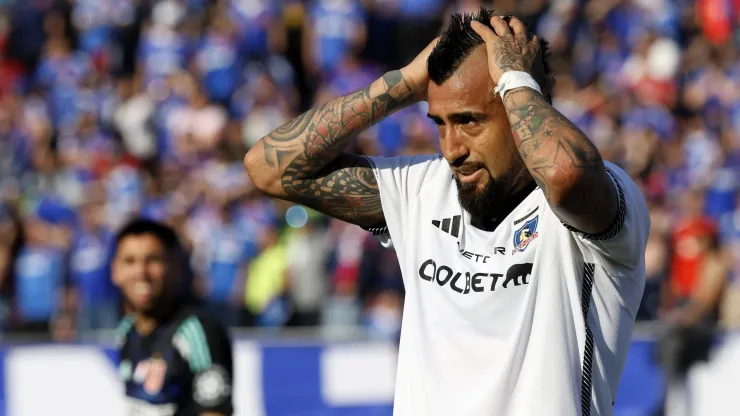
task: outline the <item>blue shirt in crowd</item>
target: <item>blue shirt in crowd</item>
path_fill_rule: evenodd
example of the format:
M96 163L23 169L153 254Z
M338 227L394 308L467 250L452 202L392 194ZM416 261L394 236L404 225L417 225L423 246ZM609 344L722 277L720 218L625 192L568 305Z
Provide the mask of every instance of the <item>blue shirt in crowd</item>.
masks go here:
M275 5L270 4L270 0L230 0L230 8L234 19L237 23L241 53L247 56L264 56L268 54L268 33L269 25L277 12Z
M399 0L399 13L404 17L409 18L430 17L439 15L445 3L443 0Z
M211 282L211 291L209 297L211 301L222 302L226 302L233 287L243 269L249 259L248 249L235 227L227 224L217 228L210 234L211 238L210 243L210 260L208 270L207 277Z
M164 78L180 69L185 67L187 56L187 46L185 41L179 33L173 31L159 30L153 28L143 33L137 50L138 56L138 61L142 63L145 69L145 85L149 85L151 82Z
M357 27L364 24L364 12L357 3L348 1L340 2L318 1L310 11L310 16L313 28L316 32L313 60L320 70L326 73L332 73L343 58L350 50L352 41L357 32Z
M71 227L75 226L77 218L77 214L60 196L54 195L43 195L34 210L36 216L41 220L48 223L56 225L65 225Z
M70 272L70 277L75 286L82 305L88 306L115 301L116 292L110 278L110 265L113 236L108 230L101 229L96 231L78 230L74 238L70 253L71 257Z
M63 253L59 250L50 246L43 245L25 246L20 252L16 262L16 302L21 315L26 321L33 322L45 321L50 319L56 311L58 303L59 291L63 284L64 278L65 263Z
M78 106L77 102L80 82L88 75L92 67L91 61L87 55L81 52L75 52L65 56L43 58L37 70L35 79L37 84L49 89L48 99L53 124L57 127L73 127L77 121Z
M238 58L239 54L237 48L236 39L212 33L204 36L198 49L197 60L203 79L203 85L211 99L218 101L227 100L237 88L241 79L241 63Z
M109 42L112 33L112 28L109 23L108 14L109 14L112 2L96 0L81 0L76 3L73 12L73 21L77 22L76 26L79 30L79 44L81 49L91 54L96 54L103 50ZM117 2L120 3L128 3L126 2Z
M118 166L111 171L107 177L105 183L107 199L107 205L110 215L125 215L139 208L143 197L143 190L144 186L138 171L135 168L127 166Z

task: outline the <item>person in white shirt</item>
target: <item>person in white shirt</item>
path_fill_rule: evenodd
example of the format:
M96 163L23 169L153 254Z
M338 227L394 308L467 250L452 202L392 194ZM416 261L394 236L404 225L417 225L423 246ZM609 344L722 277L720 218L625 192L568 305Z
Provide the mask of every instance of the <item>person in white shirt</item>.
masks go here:
M605 161L585 134L550 105L554 81L547 64L547 44L531 34L517 18L496 16L492 10L482 9L476 15L453 15L444 33L406 67L388 73L364 89L318 106L262 138L245 156L245 165L256 186L268 195L303 204L371 231L398 254L406 290L395 391L394 416L450 415L611 415L645 280L644 254L650 223L646 204L635 183L619 168ZM396 110L422 100L428 101L430 118L438 124L441 155L388 158L355 156L342 152L354 136Z

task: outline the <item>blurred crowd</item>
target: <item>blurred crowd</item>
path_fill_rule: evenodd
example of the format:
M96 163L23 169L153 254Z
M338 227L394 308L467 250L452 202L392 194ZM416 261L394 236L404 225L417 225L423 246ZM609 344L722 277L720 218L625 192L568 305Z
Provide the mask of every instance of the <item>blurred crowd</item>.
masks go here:
M112 237L125 220L141 216L166 222L176 229L189 250L192 275L185 288L229 326L318 326L329 329L361 325L374 337L397 337L404 289L394 251L384 250L370 233L300 207L266 198L254 189L242 165L243 155L260 137L311 106L365 86L387 70L405 65L439 32L450 12L473 12L491 1L455 0L0 0L0 325L2 333L43 332L67 340L84 331L115 327L120 316L120 298L108 279ZM740 211L738 185L740 162L740 0L503 0L492 2L496 10L515 13L551 43L551 65L557 79L555 106L584 130L607 159L625 168L644 190L654 223L647 251L648 282L638 319L740 328ZM437 136L422 104L398 112L354 140L352 152L387 156L437 152Z

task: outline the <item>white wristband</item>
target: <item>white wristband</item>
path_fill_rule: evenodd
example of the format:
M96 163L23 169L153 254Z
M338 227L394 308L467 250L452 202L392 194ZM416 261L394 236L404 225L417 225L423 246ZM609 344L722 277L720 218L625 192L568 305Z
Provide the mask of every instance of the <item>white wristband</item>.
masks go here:
M509 90L522 87L528 87L542 94L540 87L533 77L528 73L520 71L506 71L500 78L497 87L493 90L494 94L500 94L502 99Z

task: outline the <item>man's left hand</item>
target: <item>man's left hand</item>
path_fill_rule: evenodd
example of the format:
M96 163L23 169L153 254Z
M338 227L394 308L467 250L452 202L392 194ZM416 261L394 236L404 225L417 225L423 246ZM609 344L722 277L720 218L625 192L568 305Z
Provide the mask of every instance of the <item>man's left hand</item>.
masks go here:
M499 16L493 16L490 21L494 31L477 21L470 22L472 29L484 40L488 55L488 68L493 81L497 84L504 73L508 71L519 71L531 73L532 67L540 48L539 40L535 35L532 39L528 39L526 26L516 17L511 17L509 24Z

